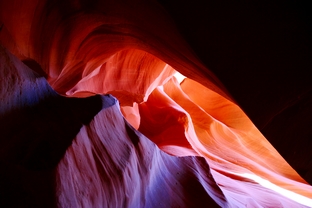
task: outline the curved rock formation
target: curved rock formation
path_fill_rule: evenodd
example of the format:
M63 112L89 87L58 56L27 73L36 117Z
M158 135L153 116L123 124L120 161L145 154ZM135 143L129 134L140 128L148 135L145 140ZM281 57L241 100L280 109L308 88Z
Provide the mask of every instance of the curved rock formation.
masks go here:
M216 76L201 63L177 31L168 14L156 1L27 1L16 0L9 2L0 1L0 41L13 55L1 47L0 73L1 123L1 185L1 206L12 207L221 207L303 207L312 206L312 188L283 158L265 138L244 113ZM188 77L180 82L175 78L176 70Z
M118 103L112 96L95 96L81 99L61 97L50 88L44 78L36 76L25 65L1 48L1 77L9 77L1 80L1 99L6 102L1 103L1 133L1 207L152 207L182 207L199 206L203 204L213 207L226 204L225 197L211 175L208 163L201 157L174 157L162 152L151 142L127 123L121 114Z

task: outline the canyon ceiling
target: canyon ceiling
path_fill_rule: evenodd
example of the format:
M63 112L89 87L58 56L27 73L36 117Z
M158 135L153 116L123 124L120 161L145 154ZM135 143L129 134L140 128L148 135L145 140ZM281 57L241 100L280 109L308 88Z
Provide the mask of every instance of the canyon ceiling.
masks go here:
M312 85L310 71L312 67L312 21L308 5L296 1L226 2L205 1L103 0L28 0L0 1L0 207L308 207L312 206L312 128Z

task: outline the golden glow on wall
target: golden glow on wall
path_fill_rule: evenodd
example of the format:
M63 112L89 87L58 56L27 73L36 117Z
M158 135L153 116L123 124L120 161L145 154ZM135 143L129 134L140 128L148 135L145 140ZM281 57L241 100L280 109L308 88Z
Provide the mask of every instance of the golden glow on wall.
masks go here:
M87 9L80 1L69 1L65 4L33 0L0 1L0 43L20 60L31 59L39 64L53 89L61 95L69 97L87 97L97 94L111 94L119 100L121 112L130 124L165 152L176 157L197 156L203 157L209 166L213 180L221 191L230 206L271 207L286 207L296 201L311 207L312 189L281 156L266 139L232 98L221 82L195 55L176 29L168 14L154 1L141 1L134 7L131 1L95 1L94 5ZM129 139L122 118L116 116L115 108L103 112L105 119L97 118L96 125L107 122L109 135L113 134L108 128L116 129L115 139ZM81 143L70 149L72 156L76 153L74 149L83 149L80 145L86 145L92 138L95 145L105 143L110 150L115 150L103 137L101 142L91 135L102 135L97 130L102 128L83 127L79 135ZM110 175L121 175L125 172L137 171L141 164L133 159L135 166ZM98 162L103 169L112 170L104 165L105 157L98 150L97 153L104 161ZM191 170L198 175L208 177L210 173ZM67 198L66 187L67 182L74 187L70 181L64 181L64 198ZM131 143L126 150L131 153L136 151ZM118 117L121 127L115 126L114 120ZM125 194L121 188L116 186L119 194ZM291 192L295 193L295 198L287 196ZM143 195L146 187L141 186ZM149 154L142 149L142 155ZM82 171L78 168L72 174ZM156 164L163 162L150 160ZM91 152L94 146L90 145ZM207 192L209 188L203 187ZM170 185L166 184L162 188Z
M310 188L292 168L287 163L258 130L239 107L234 103L194 81L181 75L177 72L170 80L163 85L156 88L150 95L147 101L138 104L137 114L141 122L138 130L154 142L164 151L172 155L184 156L197 155L204 157L212 169L212 174L229 201L235 201L236 196L235 192L240 192L248 198L266 197L270 197L282 195L301 204L310 206L312 205L309 190ZM260 189L268 189L273 192L265 192L255 189L256 184L263 187Z

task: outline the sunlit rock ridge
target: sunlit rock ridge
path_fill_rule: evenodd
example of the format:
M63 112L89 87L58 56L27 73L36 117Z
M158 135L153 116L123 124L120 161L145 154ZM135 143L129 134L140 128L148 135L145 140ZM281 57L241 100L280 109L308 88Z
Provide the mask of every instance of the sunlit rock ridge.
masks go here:
M232 83L220 81L215 72L201 62L176 28L176 24L170 15L170 4L148 1L33 1L0 1L0 145L1 176L0 181L0 207L312 207L311 167L306 161L311 157L308 153L309 142L302 151L307 159L299 160L289 160L288 155L279 153L282 149L275 149L262 133L278 137L282 132L269 130L276 129L276 123L281 123L280 117L273 117L281 110L276 106L268 111L268 116L256 116L247 108L261 131L253 123L237 103L247 104L227 87ZM309 92L306 88L304 96L305 103L309 103ZM294 137L291 142L298 140L298 145L304 145L304 141ZM264 129L261 123L269 123ZM286 108L281 103L279 108Z

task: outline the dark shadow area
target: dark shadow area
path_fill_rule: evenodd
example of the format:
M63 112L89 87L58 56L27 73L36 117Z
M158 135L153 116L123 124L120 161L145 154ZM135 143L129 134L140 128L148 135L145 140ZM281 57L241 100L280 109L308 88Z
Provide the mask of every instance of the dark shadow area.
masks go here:
M201 208L208 207L214 208L221 207L211 198L214 197L218 198L225 203L226 199L222 191L219 187L211 174L209 166L205 159L201 157L193 157L192 160L196 170L194 173L192 168L184 168L189 172L187 173L193 176L187 177L181 182L188 197L189 202L187 207ZM203 186L201 181L197 178L199 175L203 177L203 181L204 181L206 185L206 190ZM185 157L184 160L188 160Z
M54 172L56 167L82 126L88 124L93 118L102 108L102 96L95 96L81 99L77 98L66 98L59 96L53 96L42 101L37 105L13 111L5 115L0 117L0 130L1 134L0 139L0 207L55 207L55 194L54 185L55 177Z
M288 110L281 115L278 114L293 103L297 103L298 97L308 93L312 88L311 76L312 62L312 5L307 1L297 1L293 0L279 1L216 1L190 0L186 1L170 0L158 0L168 12L177 24L179 30L195 52L207 67L214 72L241 107L259 129L290 164L307 180L311 182L311 162L307 162L311 156L311 135L312 105L307 105L299 111L295 110L300 104ZM311 102L312 98L307 96L304 103Z
M126 131L134 146L137 147L140 140L138 135L135 132L135 131L131 125L130 127L130 124L126 122L125 123L125 127Z
M312 184L312 154L311 152L312 142L312 91L311 90L309 93L299 96L297 101L281 112L272 119L263 130L263 133L272 144L289 163L308 183Z
M40 64L35 61L36 60L30 59L26 59L22 61L22 62L36 73L37 73L39 77L49 78L48 77L48 76L44 71L40 65Z

